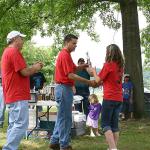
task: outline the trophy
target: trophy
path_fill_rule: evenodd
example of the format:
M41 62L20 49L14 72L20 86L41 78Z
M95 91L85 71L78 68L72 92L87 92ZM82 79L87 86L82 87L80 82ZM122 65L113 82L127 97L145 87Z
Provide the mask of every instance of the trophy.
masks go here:
M88 67L92 67L92 66L88 52L86 52L86 54L87 64L90 66Z

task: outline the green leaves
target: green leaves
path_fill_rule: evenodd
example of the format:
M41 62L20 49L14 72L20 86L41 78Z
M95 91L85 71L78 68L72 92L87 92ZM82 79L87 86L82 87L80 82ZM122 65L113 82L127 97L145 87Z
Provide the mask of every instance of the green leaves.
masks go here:
M35 47L30 42L26 42L23 49L23 56L25 57L26 61L29 66L38 61L40 61L44 63L44 67L43 67L42 71L44 74L47 80L47 82L50 82L52 80L54 72L54 65L56 56L58 52L58 50L53 47L51 48L41 48L43 47L39 48Z
M64 35L71 33L78 35L80 31L86 31L92 40L99 41L99 36L95 31L95 26L96 20L94 16L95 14L99 16L99 20L100 18L105 26L106 25L111 28L116 29L120 28L121 24L117 17L115 16L114 12L120 10L118 3L113 3L108 0L101 0L103 1L96 0L92 1L88 0L1 0L0 3L0 11L1 9L0 18L0 54L2 53L2 49L6 46L6 37L8 33L12 30L18 30L22 32L27 35L26 40L29 40L36 30L41 31L42 36L48 35L49 36L54 36L55 43L55 47L60 48L61 46ZM150 21L150 5L149 0L138 0L139 7L143 12L147 19L148 24ZM143 43L148 40L149 35L147 31L149 29L144 30L142 36L142 43L145 48L146 57L150 58L149 57L149 53L147 56L147 51L149 51L148 45ZM47 26L44 30L43 25L44 23Z
M150 69L150 25L149 25L142 31L141 38L141 43L144 48L145 59L144 66L145 69Z
M49 35L49 36L54 35L57 42L61 40L63 36L69 33L79 34L79 31L86 31L90 35L92 40L98 41L99 37L95 31L95 24L96 22L94 17L93 17L95 13L99 14L101 20L102 19L104 24L109 26L109 27L118 29L120 27L120 23L115 19L113 11L113 7L110 7L112 3L108 2L93 1L85 0L56 0L58 1L50 0L1 0L0 4L0 8L2 8L2 14L0 14L0 34L1 32L0 40L0 44L1 52L6 43L5 41L7 33L13 30L18 30L22 32L27 35L27 41L33 35L35 30L40 30L42 36ZM44 23L48 24L46 30L43 29L43 25Z
M140 11L141 9L143 13L146 18L146 19L148 26L144 29L141 31L141 44L144 49L145 59L144 65L144 69L150 69L150 4L149 0L139 0L138 3L139 1L139 5Z

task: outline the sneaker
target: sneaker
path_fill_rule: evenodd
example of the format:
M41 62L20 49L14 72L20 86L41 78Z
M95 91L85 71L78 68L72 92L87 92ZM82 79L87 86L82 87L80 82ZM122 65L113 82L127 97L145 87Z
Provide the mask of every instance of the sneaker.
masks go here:
M73 146L68 145L70 146L68 146L65 148L60 148L60 150L73 150L72 147Z
M96 133L96 136L101 136L101 134L100 133Z
M50 148L54 150L60 150L60 145L58 144L50 144L49 147Z
M95 134L92 132L91 131L90 137L95 137Z
M125 117L126 116L122 115L121 119L125 119Z
M97 137L93 134L91 134L90 137Z

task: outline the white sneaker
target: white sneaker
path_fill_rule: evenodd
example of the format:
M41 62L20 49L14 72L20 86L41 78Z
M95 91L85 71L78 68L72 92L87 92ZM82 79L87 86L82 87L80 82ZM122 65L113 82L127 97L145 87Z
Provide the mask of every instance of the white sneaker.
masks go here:
M95 137L95 134L93 133L90 134L91 137Z
M96 136L101 136L101 134L100 133L96 133Z

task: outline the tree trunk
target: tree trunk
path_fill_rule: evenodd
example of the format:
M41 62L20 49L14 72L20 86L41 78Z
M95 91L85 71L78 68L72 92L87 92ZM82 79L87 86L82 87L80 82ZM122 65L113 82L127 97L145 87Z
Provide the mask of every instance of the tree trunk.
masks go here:
M130 1L124 0L124 3L123 0L120 4L122 17L122 22L123 42L123 51L125 58L125 72L130 74L131 78L132 83L133 81L134 89L133 101L134 103L134 112L135 118L140 118L143 116L144 112L144 99L143 80L142 68L141 53L140 43L139 26L138 21L137 4L137 0L128 0Z

